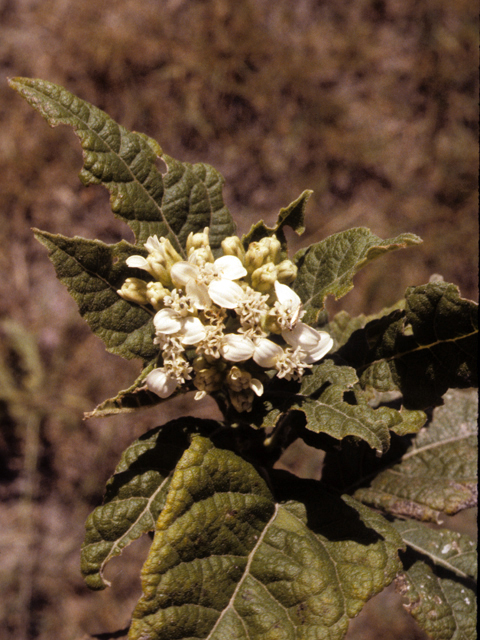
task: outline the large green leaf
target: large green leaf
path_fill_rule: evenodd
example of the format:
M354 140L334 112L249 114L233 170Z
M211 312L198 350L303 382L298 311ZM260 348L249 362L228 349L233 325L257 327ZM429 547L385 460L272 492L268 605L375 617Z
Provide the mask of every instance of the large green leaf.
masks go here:
M460 583L449 579L438 578L427 564L417 561L410 569L397 580L398 589L408 599L408 603L405 607L432 640L476 640L476 595L474 591Z
M414 518L418 520L438 522L441 512L452 515L463 509L477 505L477 412L478 400L475 392L450 391L445 397L445 405L436 409L431 424L416 436L410 448L399 463L384 471L377 476L369 487L360 489L355 493L355 497L363 502L393 514Z
M326 495L308 485L309 506L296 501L276 502L266 484L251 465L228 450L216 448L207 438L194 437L191 447L180 460L172 478L165 506L158 520L150 555L142 571L142 596L134 612L129 637L133 640L161 640L203 638L213 640L235 639L328 638L338 640L345 635L349 618L357 614L365 602L393 579L399 567L397 550L401 543L400 537L384 519L349 498L347 504L338 497Z
M478 567L476 547L475 543L469 536L446 529L439 529L435 530L415 521L396 520L393 524L407 545L416 552L428 557L434 564L445 569L465 579L472 578L476 580Z
M69 238L37 230L35 234L38 240L46 246L59 279L67 288L79 307L80 313L95 334L103 340L108 350L126 358L141 358L145 361L150 361L158 355L158 347L153 344L154 331L153 320L154 311L123 299L117 293L130 271L125 264L126 258L136 252L134 246L124 241L113 245L108 245L96 240L88 240L80 238Z
M182 163L164 154L157 143L144 135L129 131L116 123L103 111L78 98L60 86L41 80L22 78L14 78L8 82L22 96L53 126L64 124L72 126L83 147L84 166L80 174L83 184L102 184L110 191L112 211L132 228L138 243L143 245L150 235L164 236L169 238L175 247L184 255L185 242L190 231L196 232L210 226L212 249L218 253L221 240L234 232L234 224L222 198L223 177L209 165ZM168 170L163 176L156 165L159 156L164 160Z
M220 426L216 422L191 418L182 418L152 430L131 444L124 452L114 474L107 483L104 503L93 511L86 521L86 532L81 554L81 570L87 584L92 589L103 589L111 584L103 577L104 566L112 558L120 554L126 546L143 534L154 529L156 520L164 505L170 479L170 473L185 450L189 447L191 433L200 431L203 433L210 432Z
M421 243L420 239L413 234L402 234L394 238L383 240L373 234L366 228L354 228L333 235L305 249L301 249L293 258L298 267L298 274L293 287L302 300L306 312L303 320L309 324L316 323L323 308L325 299L329 295L333 295L337 300L353 288L353 276L367 264L390 251Z
M364 328L352 333L350 338L337 354L356 368L363 386L370 386L381 391L400 390L408 408L421 409L441 403L441 396L450 388L466 388L478 385L477 362L478 326L477 304L460 297L456 285L440 282L410 288L406 290L405 310L397 310L382 318L368 323Z

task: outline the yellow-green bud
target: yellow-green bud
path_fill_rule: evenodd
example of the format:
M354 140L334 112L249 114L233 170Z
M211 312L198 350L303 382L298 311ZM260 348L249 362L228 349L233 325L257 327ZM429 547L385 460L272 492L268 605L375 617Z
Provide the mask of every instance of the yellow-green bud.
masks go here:
M221 243L222 250L224 255L231 255L236 257L240 259L242 263L244 263L245 257L245 250L241 241L239 237L235 236L231 236L225 238Z
M276 314L270 314L270 313L262 318L261 327L268 335L268 333L281 334L283 329L278 325Z
M261 245L259 241L250 243L245 255L245 266L248 272L251 273L256 269L257 269L267 262L268 262L269 252L269 247L265 245Z
M149 282L146 287L146 295L150 304L154 307L157 311L163 307L162 301L165 296L170 294L170 291L163 286L160 282Z
M222 374L214 367L202 369L196 372L193 382L195 387L200 391L205 391L208 393L219 390L222 384Z
M163 238L163 236L160 240L164 250L165 260L165 265L169 270L172 265L178 262L183 260L182 256L177 252L173 246L168 238Z
M276 266L277 272L277 277L278 281L282 284L288 284L292 283L295 279L297 274L297 268L290 259L286 259L281 262Z
M148 271L161 283L165 286L170 287L174 286L173 285L169 272L169 268L166 267L165 262L160 256L159 260L156 255L150 254L146 259L149 266Z
M252 287L256 290L262 292L267 292L272 289L277 278L276 267L273 263L269 262L253 271L251 278L252 278Z
M268 261L270 262L276 263L278 259L280 253L281 247L281 243L275 235L270 237L264 237L259 241L259 245L268 249Z
M214 257L212 252L210 246L205 247L201 247L197 249L193 249L189 254L189 258L194 257L194 264L201 266L208 262L213 263L214 261Z
M205 227L203 232L194 233L192 232L188 235L186 243L187 254L189 257L194 250L206 247L210 247L209 238L209 228Z
M134 302L138 304L148 304L149 302L147 294L147 283L140 279L131 277L126 279L120 290L117 290L118 295L122 297L123 299Z
M226 381L230 389L235 392L239 392L243 390L251 388L251 383L252 377L250 373L242 370L238 367L234 365L231 368L227 376Z

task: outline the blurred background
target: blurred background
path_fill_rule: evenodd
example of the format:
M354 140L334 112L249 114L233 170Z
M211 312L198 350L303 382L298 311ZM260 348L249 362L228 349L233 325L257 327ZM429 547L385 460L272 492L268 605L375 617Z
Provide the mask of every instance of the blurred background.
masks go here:
M79 317L76 305L56 279L45 250L34 239L30 227L113 242L132 237L127 227L110 213L107 192L100 187L83 188L77 176L82 165L80 145L69 128L52 128L5 83L8 76L39 77L59 84L106 111L122 125L157 138L166 153L183 161L212 163L226 178L225 199L243 234L259 217L272 224L280 210L307 188L315 190L307 209L307 231L301 239L293 238L292 250L353 226L366 226L383 239L409 231L422 236L425 244L386 256L357 275L355 289L329 310L345 309L354 314L375 312L399 299L407 286L424 283L435 273L458 285L464 297L477 298L478 54L477 6L468 0L285 0L109 0L0 0L0 274L0 591L0 624L4 640L120 638L140 592L138 571L148 550L148 537L132 545L123 558L112 561L106 572L114 587L100 593L89 593L79 575L79 554L85 517L102 499L103 487L124 448L136 437L179 412L213 416L215 409L207 400L195 404L187 397L137 416L82 422L82 414L133 381L141 366L108 354ZM353 621L348 640L417 639L424 637L399 613L397 622L376 612ZM389 591L380 602L396 597Z

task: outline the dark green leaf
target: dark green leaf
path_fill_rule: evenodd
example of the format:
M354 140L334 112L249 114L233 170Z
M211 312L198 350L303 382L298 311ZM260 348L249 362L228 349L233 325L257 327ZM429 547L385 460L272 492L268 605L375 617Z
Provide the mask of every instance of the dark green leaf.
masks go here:
M357 614L365 602L393 579L399 567L397 550L401 543L400 537L384 519L350 499L345 502L331 495L324 508L321 498L325 495L307 491L313 504L309 507L295 501L276 503L266 484L253 467L230 451L216 448L207 438L196 437L178 464L171 481L165 507L159 518L151 552L142 572L143 595L135 609L129 637L134 640L147 637L151 640L190 638L262 640L267 638L322 637L339 640L345 635L349 618Z
M353 333L349 341L338 353L344 360L356 368L363 386L370 386L381 391L400 390L408 408L419 409L440 404L442 396L448 388L466 388L478 385L477 368L478 319L476 303L461 298L455 285L441 282L407 288L405 310L397 310L385 317L369 323L362 329Z
M435 564L456 574L462 578L470 578L477 579L477 555L474 541L469 536L445 529L435 530L413 520L408 521L396 520L393 524L407 545L415 551L427 557Z
M14 78L8 82L23 97L53 126L64 124L72 126L83 147L84 165L80 175L83 184L102 184L110 191L112 211L132 228L138 243L143 245L150 235L167 236L177 250L185 256L184 247L189 231L195 232L210 227L213 250L218 252L221 240L234 232L234 223L223 201L221 191L224 180L215 169L206 165L182 163L164 154L158 144L144 135L129 131L113 121L106 113L73 95L63 88L45 81L25 78ZM165 161L168 171L163 175L156 167L159 156Z
M169 475L184 451L189 445L191 433L201 431L205 433L219 427L216 422L191 418L181 418L149 432L130 445L123 454L114 474L107 483L104 504L96 508L86 521L86 532L81 555L81 570L88 586L92 589L103 589L111 584L104 579L103 573L106 563L113 557L120 554L126 546L143 534L154 529L156 520L164 505L170 479Z
M476 595L472 590L453 580L438 578L424 562L416 562L410 569L397 580L398 589L409 601L405 607L432 640L476 640Z
M395 515L407 516L418 520L438 522L441 512L451 515L477 504L477 412L478 400L475 392L450 391L445 397L445 405L436 409L431 424L416 436L411 447L399 463L379 474L368 488L358 490L354 496L361 501Z
M117 293L130 271L125 264L126 257L135 253L135 247L124 241L114 245L107 245L99 241L79 238L69 238L36 230L35 235L38 240L47 247L58 277L75 300L79 308L80 313L95 334L102 339L109 351L129 359L137 357L149 362L157 357L158 349L153 343L154 332L153 321L153 311L122 299Z
M299 271L293 287L302 300L306 312L303 320L309 324L315 324L324 306L325 297L332 294L337 300L353 288L353 276L367 264L388 252L420 243L420 239L412 234L403 234L387 240L383 240L372 234L368 228L354 228L349 230L332 235L324 240L298 252L293 259L297 264Z

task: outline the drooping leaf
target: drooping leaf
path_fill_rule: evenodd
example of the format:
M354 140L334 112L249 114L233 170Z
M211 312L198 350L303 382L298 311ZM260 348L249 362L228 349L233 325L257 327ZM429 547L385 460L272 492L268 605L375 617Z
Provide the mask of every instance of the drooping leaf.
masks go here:
M445 395L445 405L436 409L431 424L416 436L410 448L399 463L379 474L368 488L359 489L354 495L358 500L395 515L405 516L419 520L437 522L441 513L452 515L463 509L477 505L477 396L475 392L450 391Z
M117 293L130 271L125 264L126 258L136 252L134 246L124 241L113 245L108 245L96 240L88 240L80 238L69 238L36 230L34 235L46 247L59 279L66 287L78 305L80 313L95 334L102 339L109 351L127 358L141 358L145 361L150 361L158 356L158 348L153 344L154 330L152 318L154 314L152 310L124 300Z
M234 223L222 200L223 177L209 165L183 163L163 154L160 145L145 135L131 132L114 122L106 113L73 95L65 89L50 82L25 78L14 78L8 83L53 126L64 124L72 126L83 147L84 166L80 174L83 184L102 184L110 191L112 211L129 225L135 234L137 243L143 245L150 235L167 236L180 253L185 255L184 247L189 231L197 232L209 225L213 251L218 252L221 240L234 232ZM169 170L163 175L157 168L156 163L160 156Z
M469 536L446 529L435 530L415 521L396 520L393 524L405 542L410 548L427 557L435 564L452 572L463 578L472 578L476 580L478 567L475 543Z
M93 511L86 521L86 532L81 554L81 570L87 584L92 589L103 589L111 584L104 577L103 573L105 566L110 559L120 554L126 546L143 534L153 530L158 516L164 505L170 479L170 473L185 450L189 447L191 433L200 431L204 433L219 427L218 422L189 418L182 418L152 430L131 444L124 452L114 474L107 483L104 503Z
M298 252L293 259L298 268L298 274L293 287L302 300L306 312L303 320L309 324L315 324L324 306L325 297L332 294L337 300L353 288L353 278L356 273L367 264L388 252L412 245L418 244L422 241L413 234L402 234L394 238L383 240L372 234L368 228L354 228L330 236L320 242Z
M422 562L416 562L409 570L397 579L397 588L409 601L405 607L432 640L476 640L476 595L472 590L460 583L449 579L440 578L435 575L428 565Z
M413 409L421 409L440 404L442 396L448 388L465 388L478 386L477 364L478 320L476 303L461 298L457 287L451 284L439 282L406 289L405 311L398 310L378 320L370 322L362 329L353 333L338 355L357 369L363 386L370 386L381 391L401 390L406 406Z
M207 438L195 437L177 466L171 481L165 507L158 520L150 555L142 571L143 595L134 612L129 636L131 640L146 638L151 640L201 638L210 640L327 637L336 640L345 636L349 617L356 615L366 601L392 580L399 567L396 551L401 544L399 536L384 519L350 499L344 502L338 497L331 496L322 504L325 495L309 491L311 507L295 501L276 503L266 484L251 465L228 450L215 448Z
M252 226L248 233L242 237L242 242L246 248L249 243L258 241L265 237L276 235L282 244L282 258L287 258L287 247L284 229L287 225L294 230L300 236L305 230L304 218L306 205L313 192L310 190L305 190L298 198L285 208L280 210L276 225L271 228L266 226L262 220Z

